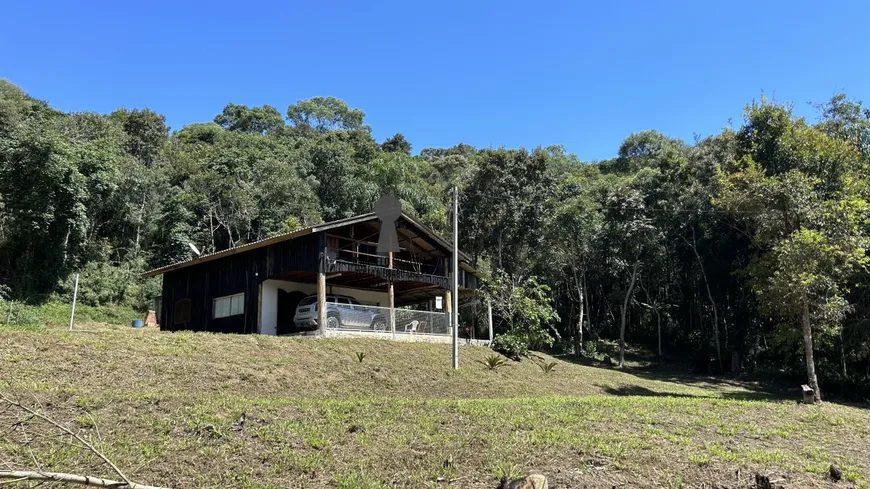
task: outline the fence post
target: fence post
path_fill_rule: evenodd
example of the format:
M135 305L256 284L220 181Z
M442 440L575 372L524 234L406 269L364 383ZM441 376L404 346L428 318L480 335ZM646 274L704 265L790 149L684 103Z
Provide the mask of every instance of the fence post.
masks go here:
M69 331L73 331L74 318L75 308L77 297L77 292L79 280L79 274L76 272L75 277L74 291L71 309L69 327Z
M394 285L392 277L392 273L388 286L388 295L390 311L390 318L391 338L395 340L395 334L396 330L395 323L395 312L394 289ZM392 270L393 268L393 253L391 250L388 254L388 268Z
M492 342L493 338L493 329L492 308L491 301L487 300L487 309L489 337L489 341Z

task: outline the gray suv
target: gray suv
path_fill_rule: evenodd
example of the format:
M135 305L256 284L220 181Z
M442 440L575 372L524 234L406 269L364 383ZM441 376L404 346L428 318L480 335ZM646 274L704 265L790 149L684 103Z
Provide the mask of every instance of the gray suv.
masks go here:
M327 315L326 328L331 329L337 329L341 328L383 331L387 330L386 319L381 313L373 311L350 296L329 294L326 298L327 306ZM316 295L310 295L299 301L294 318L295 325L300 328L316 327L318 319Z

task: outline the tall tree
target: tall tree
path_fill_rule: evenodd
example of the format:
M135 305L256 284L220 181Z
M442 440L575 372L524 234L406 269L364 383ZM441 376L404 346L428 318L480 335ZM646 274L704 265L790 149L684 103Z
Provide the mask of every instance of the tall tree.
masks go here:
M408 155L411 153L411 143L407 141L401 133L396 133L396 134L388 138L381 144L381 148L386 152L395 153L402 153Z
M349 107L345 101L332 97L313 97L290 105L287 111L287 118L295 126L303 128L311 128L321 131L340 129L347 130L355 130L364 129L363 122L365 114L362 110Z
M214 118L214 122L231 131L254 133L267 133L274 132L284 126L284 121L279 111L271 105L264 105L257 107L249 107L244 105L229 103L224 107L223 111Z
M867 170L855 148L806 124L804 120L793 116L789 107L763 101L747 107L745 124L738 134L740 160L720 173L718 205L743 215L760 253L748 268L755 289L767 310L779 315L787 325L797 322L802 335L808 382L817 401L821 399L814 358L813 330L824 334L827 328L838 329L849 307L846 297L854 271L866 267L867 230L863 224L868 216L866 182L861 175Z

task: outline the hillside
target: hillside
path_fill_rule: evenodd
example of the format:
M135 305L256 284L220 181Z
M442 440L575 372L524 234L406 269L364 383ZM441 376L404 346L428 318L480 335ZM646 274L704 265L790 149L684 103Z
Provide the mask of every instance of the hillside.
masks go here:
M492 353L480 347L461 347L461 371L451 371L449 346L349 339L309 339L160 332L127 328L102 328L90 331L0 329L0 369L4 392L34 406L38 400L48 413L102 444L107 455L136 481L171 487L473 487L495 487L501 474L540 471L551 477L551 487L609 487L613 485L675 487L717 483L735 486L737 469L744 487L756 470L784 478L786 487L825 487L828 465L837 462L850 482L865 487L870 473L870 413L863 409L830 403L807 407L766 392L761 385L695 377L634 366L623 371L568 362L541 354L541 360L557 362L554 370L546 374L530 359L490 372L479 362ZM114 475L94 457L62 445L61 439L37 437L33 453L44 469L107 476ZM31 465L32 456L20 446L20 432L4 429L16 422L11 411L1 415L0 460ZM366 353L361 363L355 353Z

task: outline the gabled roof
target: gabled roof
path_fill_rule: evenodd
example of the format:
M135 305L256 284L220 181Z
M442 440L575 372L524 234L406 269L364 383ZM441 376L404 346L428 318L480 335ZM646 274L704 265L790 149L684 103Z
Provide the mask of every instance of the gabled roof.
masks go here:
M375 212L356 216L308 227L287 233L274 236L233 248L200 256L187 261L180 262L151 270L142 274L142 277L146 278L205 262L244 252L307 235L354 224L377 220ZM452 244L442 237L436 232L419 221L403 212L401 218L451 253L453 249ZM464 270L475 271L468 265L471 261L469 255L459 251L460 260L465 262Z

